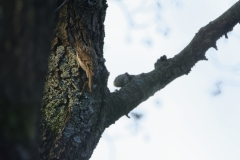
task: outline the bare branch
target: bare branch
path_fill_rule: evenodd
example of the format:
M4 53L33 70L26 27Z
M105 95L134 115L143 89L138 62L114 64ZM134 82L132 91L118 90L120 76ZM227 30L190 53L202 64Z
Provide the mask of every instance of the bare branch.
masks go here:
M178 54L172 58L168 59L164 56L159 59L155 64L155 69L148 73L143 73L136 76L138 78L133 78L118 91L111 94L107 102L107 107L104 108L106 112L102 112L104 117L106 120L106 127L112 124L122 116L127 115L130 111L136 107L142 102L146 100L156 92L163 88L172 81L177 78L185 74L188 74L193 66L200 60L207 60L205 54L208 49L212 47L217 50L216 42L221 36L225 35L225 38L228 32L232 30L235 25L240 22L240 1L234 4L234 5L218 18L199 30L190 43Z

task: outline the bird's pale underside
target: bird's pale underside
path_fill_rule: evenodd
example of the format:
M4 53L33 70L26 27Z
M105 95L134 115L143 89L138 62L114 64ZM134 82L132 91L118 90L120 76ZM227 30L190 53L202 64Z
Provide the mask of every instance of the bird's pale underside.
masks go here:
M92 92L93 88L93 80L94 70L97 64L97 56L95 51L92 47L84 46L86 45L81 45L79 41L77 41L76 44L76 59L78 63L81 67L86 73L86 75L88 79L88 83L89 91Z

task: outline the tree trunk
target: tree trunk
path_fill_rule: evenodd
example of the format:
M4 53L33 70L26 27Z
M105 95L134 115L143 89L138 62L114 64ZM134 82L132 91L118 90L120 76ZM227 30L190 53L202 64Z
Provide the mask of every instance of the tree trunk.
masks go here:
M107 82L109 74L104 64L103 52L104 36L104 21L107 7L106 0L93 1L85 0L70 1L59 10L58 21L54 33L49 61L49 65L44 92L41 125L41 134L42 142L40 147L41 159L70 159L74 160L78 159L85 160L89 159L99 140L105 128L104 124L104 120L101 116L104 107L106 107L105 102L109 93L107 86ZM93 82L93 91L89 92L88 78L84 70L77 63L76 57L77 52L85 51L88 48L97 54L97 65L94 69Z
M103 52L104 36L104 21L107 5L105 0L73 0L64 5L60 10L58 16L58 23L55 29L51 49L51 54L49 60L49 65L44 92L41 124L41 144L40 149L41 159L55 159L88 160L91 156L104 130L122 116L127 114L133 109L176 78L189 73L192 67L200 60L206 60L205 53L210 47L216 48L216 41L223 35L230 31L240 20L240 2L238 2L224 14L217 19L200 29L188 46L173 58L168 59L163 55L155 64L155 69L151 72L134 76L134 75L125 74L116 78L115 84L123 88L118 91L111 93L107 87L107 82L109 74L104 64ZM89 89L88 81L90 80L88 69L96 59L97 63L93 70L93 86L92 93ZM81 57L85 57L91 65L82 66L81 62ZM97 59L89 58L86 56L90 51L96 53Z
M112 124L122 116L127 114L139 104L147 99L157 91L161 89L176 78L189 73L194 64L201 60L206 60L205 53L210 47L216 48L216 43L217 39L231 30L240 20L240 2L236 3L231 9L217 19L201 29L186 48L173 58L168 59L163 55L155 64L155 69L148 73L135 76L126 74L120 76L116 79L115 84L120 84L122 88L116 92L110 93L107 87L108 72L104 64L103 52L104 32L104 20L107 6L105 0L97 0L93 1L85 0L76 0L68 2L60 11L58 18L58 23L55 29L52 45L48 71L43 100L41 127L41 135L42 141L40 149L41 159L73 159L89 160L105 128ZM78 59L79 65L77 62L78 55L83 57L87 54L86 48L97 54L97 64L93 70L94 74L93 79L93 90L91 93L87 84L90 79L86 67L81 65L80 59ZM94 59L90 59L92 65Z
M106 0L65 0L58 11L56 18L58 22L55 27L54 34L52 38L51 51L48 61L48 68L46 77L41 115L40 148L39 146L40 159L51 159L89 160L104 130L116 121L122 116L127 114L141 103L175 79L190 72L191 68L200 60L206 60L205 53L211 46L217 49L216 42L222 35L227 35L240 20L240 0L221 16L200 29L191 42L178 54L174 57L169 59L163 55L155 64L155 69L148 73L137 75L124 74L116 78L115 84L123 88L110 94L107 84L109 73L104 64L103 52L104 36L104 21L107 7ZM25 1L14 0L1 2L0 11L0 47L1 51L0 60L0 143L0 159L37 159L37 146L36 139L38 116L38 110L41 102L43 86L49 48L49 40L52 34L51 29L51 13L53 13L52 5L53 1L29 0ZM93 86L89 83L92 74Z
M42 98L46 71L47 71L47 61L49 53L50 43L53 26L53 14L54 6L52 1L32 0L21 1L21 0L6 0L0 2L0 160L23 160L38 159L39 155L37 151L38 147L37 141L39 134L39 130L38 130L40 110Z

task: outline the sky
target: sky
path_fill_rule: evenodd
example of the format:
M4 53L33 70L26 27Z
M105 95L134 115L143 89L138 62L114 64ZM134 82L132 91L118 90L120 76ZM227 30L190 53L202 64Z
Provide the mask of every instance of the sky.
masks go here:
M218 52L212 48L207 51L206 56L209 61L199 61L189 74L178 78L141 104L129 114L130 119L125 116L121 118L114 124L105 130L90 160L196 160L240 160L240 154L240 74L240 25L237 25L228 35L228 39L223 37L217 41ZM222 1L212 0L203 0L199 1L187 0L171 0L167 1L159 0L108 0L108 6L105 23L105 35L104 54L107 68L110 73L108 86L111 91L118 89L113 86L114 77L127 72L130 74L139 74L143 72L148 72L154 69L154 64L163 54L169 58L179 53L191 40L200 28L204 26L219 16L235 3L238 0L226 0Z

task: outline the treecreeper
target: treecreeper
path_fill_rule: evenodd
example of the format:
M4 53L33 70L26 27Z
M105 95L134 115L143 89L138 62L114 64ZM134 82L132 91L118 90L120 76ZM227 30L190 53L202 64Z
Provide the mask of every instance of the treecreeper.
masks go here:
M90 46L86 46L86 45L81 43L80 40L75 37L76 43L75 41L76 48L75 46L76 54L76 58L77 62L86 73L87 79L88 77L88 82L89 92L92 92L93 90L93 81L94 69L96 68L97 64L97 57L96 53L94 49L89 42Z

